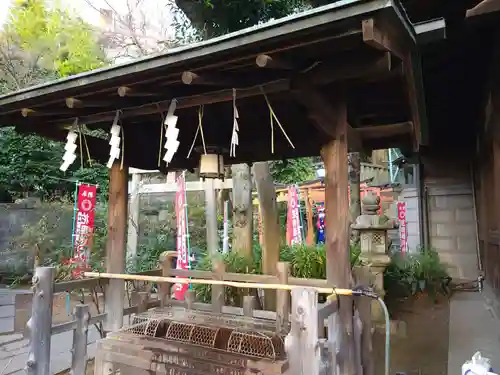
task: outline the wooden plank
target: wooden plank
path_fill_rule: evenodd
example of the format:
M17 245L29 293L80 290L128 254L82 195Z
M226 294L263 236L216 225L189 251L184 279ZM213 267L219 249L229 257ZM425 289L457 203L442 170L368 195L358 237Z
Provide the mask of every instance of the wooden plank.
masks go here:
M160 183L158 184L144 184L139 187L139 194L169 193L175 193L177 190L177 183ZM186 181L186 191L204 191L205 187L203 181ZM214 183L214 188L218 190L225 189L233 189L233 184L232 179L227 179L223 181L215 178Z
M275 284L280 282L276 275L263 275L253 274L231 273L225 272L223 278L224 280L238 282L251 282L265 284ZM292 285L308 287L317 287L326 288L334 285L323 279L306 279L304 278L288 277L288 284ZM213 277L213 272L209 271L190 270L170 269L170 276L199 279L208 279Z
M87 279L75 280L60 282L54 284L54 293L69 292L78 289L92 289L100 286L104 286L109 283L109 279L89 278Z
M336 125L335 139L329 141L321 150L321 154L325 167L325 202L326 224L326 270L328 283L340 287L351 288L351 269L349 251L349 212L348 189L348 153L347 144L348 140L346 104L339 100L335 105ZM340 370L342 374L347 375L355 374L355 366L353 334L352 297L340 297L340 340L341 344L340 351Z
M121 168L120 162L115 162L110 170L109 192L108 205L108 234L106 250L106 271L112 273L125 273L125 266L128 207L128 167ZM104 326L106 331L116 331L122 328L123 322L124 290L124 280L110 280L106 291L105 310L107 315Z

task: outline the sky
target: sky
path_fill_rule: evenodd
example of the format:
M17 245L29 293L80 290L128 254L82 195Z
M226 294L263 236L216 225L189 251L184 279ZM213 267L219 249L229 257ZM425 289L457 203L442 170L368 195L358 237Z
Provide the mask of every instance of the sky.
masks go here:
M98 9L100 8L109 9L109 4L119 13L127 12L127 0L57 0L58 3L77 14L88 23L96 26L100 26L101 18ZM173 18L166 5L173 0L142 0L142 4L139 10L145 16L151 24L170 24ZM5 22L8 12L12 0L0 0L0 3L6 5L0 5L0 23L3 24ZM54 0L47 0L48 4ZM89 6L89 2L94 6Z

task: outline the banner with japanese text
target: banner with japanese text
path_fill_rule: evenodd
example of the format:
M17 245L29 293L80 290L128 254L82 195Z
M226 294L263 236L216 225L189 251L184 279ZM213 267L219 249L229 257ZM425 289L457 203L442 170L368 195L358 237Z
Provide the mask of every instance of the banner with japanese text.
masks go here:
M92 236L94 229L95 210L97 189L96 185L81 184L78 186L75 217L74 230L74 250L73 261L81 268L85 268L89 260L92 241Z
M288 189L288 200L287 223L287 233L286 231L287 244L291 246L297 244L302 244L302 236L300 216L300 211L298 202L298 189L294 186L290 186Z
M184 174L181 174L177 179L177 190L175 200L175 207L177 230L177 269L189 270L189 252L187 238L187 219L186 202L185 179ZM174 295L176 300L184 300L185 294L189 288L189 284L181 284L177 283L174 287Z
M406 214L406 202L401 202L397 202L397 212L399 224L400 249L403 254L408 253L408 232Z

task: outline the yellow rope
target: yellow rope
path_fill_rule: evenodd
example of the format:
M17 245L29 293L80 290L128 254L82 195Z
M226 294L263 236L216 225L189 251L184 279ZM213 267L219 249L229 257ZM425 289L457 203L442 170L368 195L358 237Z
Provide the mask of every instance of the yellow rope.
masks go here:
M245 283L247 282L236 282L220 280L206 279L194 279L175 277L153 276L142 275L122 274L91 272L85 272L82 274L86 277L127 280L146 281L160 283L199 284L217 285L230 287L243 288L282 290L291 290L295 288L307 288L316 290L319 294L327 294L331 296L341 295L346 296L351 296L354 292L350 289L326 287L313 287L283 284Z
M271 115L274 119L280 128L283 134L291 146L291 147L295 149L295 147L285 131L280 121L274 111L266 94L262 86L261 87L261 91L264 97L269 110Z
M198 110L198 118L199 122L198 124L202 141L204 152L206 155L207 153L206 148L204 135L202 122L204 113L204 105L200 105L199 109Z
M83 134L83 138L85 146L88 159L89 166L92 167L92 160L91 158L89 149L87 141L86 136L87 135Z

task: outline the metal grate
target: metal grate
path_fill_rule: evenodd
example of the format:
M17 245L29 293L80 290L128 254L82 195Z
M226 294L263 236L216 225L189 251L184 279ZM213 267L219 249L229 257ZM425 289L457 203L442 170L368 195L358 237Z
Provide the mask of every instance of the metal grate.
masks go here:
M252 333L233 331L229 338L227 349L230 352L262 358L266 358L274 360L285 358L284 344L283 339L276 335L271 336L264 333Z
M260 331L240 324L240 328L234 328L240 317L227 316L224 321L211 319L211 317L202 315L205 320L188 318L186 322L173 320L173 313L165 314L160 312L150 311L151 312L135 316L130 327L123 330L134 335L153 337L167 340L171 342L177 342L207 348L221 350L230 353L270 360L286 359L283 337L272 332Z

